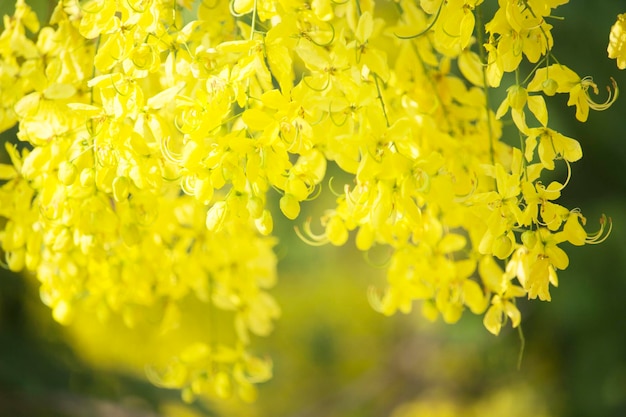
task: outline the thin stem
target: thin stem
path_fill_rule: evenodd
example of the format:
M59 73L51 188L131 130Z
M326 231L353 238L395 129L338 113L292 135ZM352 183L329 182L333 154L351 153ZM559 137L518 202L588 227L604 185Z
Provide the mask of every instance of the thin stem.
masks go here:
M517 327L520 340L520 347L517 364L517 371L521 370L521 367L526 343L524 334L522 329L522 325L520 323Z
M256 21L257 9L257 0L254 0L254 5L253 7L251 24L250 39L248 40L253 40L254 38Z
M390 125L390 124L385 104L383 99L381 90L379 84L379 77L375 74L373 74L373 78L374 78L378 96L377 97L381 104L381 105L386 122L387 127L391 126Z
M521 85L526 85L530 80L532 76L544 63L545 62L546 63L546 67L548 67L547 56L539 60L539 61L524 80Z
M518 133L520 141L520 150L522 154L522 162L524 173L524 179L528 179L527 168L527 162L525 156L525 142L524 137L521 131L518 128ZM515 73L516 84L519 85L519 68L516 68Z

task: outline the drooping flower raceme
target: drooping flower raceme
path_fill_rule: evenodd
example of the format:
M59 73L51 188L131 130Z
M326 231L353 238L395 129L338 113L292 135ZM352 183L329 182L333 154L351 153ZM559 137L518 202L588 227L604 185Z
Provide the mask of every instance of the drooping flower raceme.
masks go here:
M101 318L117 313L131 326L142 321L142 306L163 306L161 329L176 325L179 305L190 297L232 314L232 336L202 338L177 354L168 369L149 373L155 383L182 389L186 400L198 395L228 396L235 390L243 400L254 400L254 385L271 377L271 363L252 354L252 336L267 336L281 310L268 291L276 282L276 259L272 251L273 213L266 202L278 191L281 215L297 220L303 202L317 196L331 161L352 178L322 217L323 235L313 235L307 222L303 238L315 243L346 244L352 231L359 250L385 245L392 250L385 291L369 289L370 302L381 313L409 312L418 300L425 316L455 323L466 309L483 316L486 329L497 335L509 319L515 328L522 318L514 300L521 297L550 300L550 285L558 286L558 273L570 263L562 245L602 242L611 224L603 217L599 233L587 235L584 215L557 202L568 181L544 181L558 165L566 167L583 157L579 142L550 127L546 99L566 92L577 119L586 122L590 110L606 109L618 97L615 82L605 103L592 101L589 90L598 93L594 81L555 61L550 16L566 0L500 0L494 17L482 27L482 0L396 1L382 19L373 0L325 1L200 1L183 14L192 2L153 0L62 0L43 26L24 0L17 0L14 16L5 16L0 42L0 131L18 124L18 143L6 144L12 164L0 165L0 214L6 221L0 240L8 269L35 271L43 299L58 322L67 323L77 311L96 311ZM502 119L510 117L519 132L520 147L507 146L502 136ZM620 19L612 31L610 53L622 61L623 47ZM502 103L492 102L491 88L506 89ZM536 65L530 73L521 73L523 60ZM515 73L515 84L504 86L505 73Z

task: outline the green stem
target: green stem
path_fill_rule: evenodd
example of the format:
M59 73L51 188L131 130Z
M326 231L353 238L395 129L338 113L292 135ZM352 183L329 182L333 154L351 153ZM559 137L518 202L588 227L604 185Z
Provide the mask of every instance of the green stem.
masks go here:
M362 11L361 7L360 2L359 0L355 0L356 5L356 9L358 17L360 17L362 15Z
M374 78L378 96L378 100L380 101L383 112L386 122L387 127L391 126L390 125L390 124L385 104L383 99L381 90L379 84L379 77L375 74L373 74L373 78Z
M521 370L521 367L524 353L525 349L525 344L526 344L524 335L521 324L519 324L517 328L518 328L518 333L520 340L520 348L518 357L517 366L518 371Z
M253 40L255 32L256 19L257 11L257 0L254 0L253 12L252 16L251 25L250 40Z

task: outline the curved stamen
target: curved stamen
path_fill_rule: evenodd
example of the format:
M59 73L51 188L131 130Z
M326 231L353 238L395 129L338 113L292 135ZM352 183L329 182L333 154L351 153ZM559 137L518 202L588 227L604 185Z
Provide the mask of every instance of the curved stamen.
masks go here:
M471 181L472 185L472 189L466 194L464 195L456 196L454 199L455 202L461 203L467 201L473 195L477 188L478 181L476 177L475 173L471 172L473 177Z
M602 103L597 103L590 97L588 89L591 88L595 95L599 94L598 87L593 81L592 77L588 76L581 80L582 87L585 92L587 102L590 108L597 111L602 111L607 109L617 100L619 93L618 85L613 77L611 77L612 88L609 86L606 87L608 92L608 96L606 100Z
M334 177L330 177L330 178L328 181L328 185L331 192L338 198L343 196L343 194L336 191L333 186L332 183L334 179Z
M372 267L374 268L381 269L385 269L390 265L392 257L389 255L388 259L384 260L384 262L375 263L371 258L370 254L370 250L368 250L363 253L364 258L367 264Z
M321 47L326 47L331 45L335 39L336 35L336 33L335 29L333 25L327 22L331 32L331 39L326 42L320 42L316 40L312 37L312 33L306 32L302 32L301 35L303 37L315 45ZM319 31L322 32L324 31Z
M429 32L434 26L436 22L437 22L442 10L444 5L447 2L444 0L442 0L438 9L433 19L427 26L424 30L421 31L416 34L407 36L401 36L396 33L393 35L397 37L397 38L405 40L410 39L414 39L422 36Z
M314 200L320 196L322 191L322 183L310 186L308 190L309 194L305 201L310 201Z
M310 226L312 218L311 220L310 216L305 222L303 226L304 233L301 232L297 225L294 229L297 236L303 241L308 244L312 246L322 246L328 244L329 240L325 233L317 235L313 233Z
M585 239L585 243L590 244L598 244L604 242L609 236L612 230L612 219L603 214L600 220L600 229L595 233L590 235Z
M183 177L183 178L180 185L181 186L181 190L186 194L190 196L194 196L195 194L195 177L189 176L191 175L187 175Z
M301 81L310 89L317 92L323 92L328 88L330 84L331 78L330 74L328 74L327 78L323 87L320 88L314 87L308 82L306 76L304 75L302 76ZM313 78L313 75L309 77Z
M331 121L334 125L338 127L342 127L347 121L349 117L349 116L344 110L344 118L342 122L337 122L334 117L333 114L331 107L332 107L332 101L329 105L329 107L328 114Z
M377 312L382 313L383 308L382 304L382 300L380 295L377 289L373 286L369 286L367 290L367 299L369 303L373 310Z
M182 154L175 153L169 149L169 145L170 136L161 137L161 149L162 153L167 160L176 164L182 164L183 156Z

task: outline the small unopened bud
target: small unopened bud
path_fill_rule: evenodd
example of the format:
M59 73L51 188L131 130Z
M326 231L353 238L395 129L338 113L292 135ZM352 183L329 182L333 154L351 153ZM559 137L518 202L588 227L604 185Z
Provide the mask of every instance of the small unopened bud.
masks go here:
M553 79L551 78L547 78L549 79L544 80L542 84L542 88L544 93L548 96L552 96L555 95L558 87L558 83Z
M206 220L206 226L209 231L214 232L218 232L221 228L223 224L227 214L227 205L225 201L218 201L208 210Z
M357 233L356 238L356 245L358 249L362 251L366 251L370 249L374 243L375 237L374 231L370 225L366 224L365 225L361 225Z
M86 187L91 186L94 184L95 180L95 173L93 169L94 168L86 168L81 171L80 176L80 182L82 186Z
M291 194L287 193L281 197L280 202L280 208L284 215L289 219L293 220L299 216L300 210L300 204L296 197Z
M512 241L509 235L504 234L494 240L492 249L493 255L500 259L504 259L508 257L513 251L514 247L514 241Z
M272 233L273 229L273 219L271 214L269 210L263 210L262 215L254 221L258 231L263 235L266 236Z
M76 166L72 163L68 161L62 161L59 166L58 173L58 178L60 182L67 186L73 184L77 177L77 170Z
M537 241L537 237L535 232L534 231L526 230L528 231L523 232L521 236L521 238L522 242L527 249L533 249Z
M526 89L518 85L514 85L507 90L508 94L508 99L510 106L514 109L518 110L522 110L526 104L528 96Z
M260 218L263 214L264 208L264 204L262 199L255 195L249 197L247 206L249 211L252 218L256 219Z

